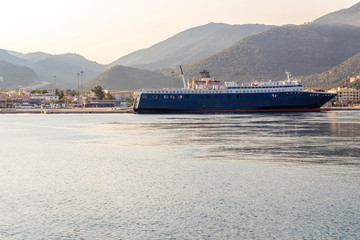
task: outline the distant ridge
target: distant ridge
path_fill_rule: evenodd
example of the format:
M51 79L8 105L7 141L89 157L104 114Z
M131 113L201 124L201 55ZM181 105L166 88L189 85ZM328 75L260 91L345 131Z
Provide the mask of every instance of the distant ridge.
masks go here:
M22 55L14 54L14 55L9 53L7 50L0 49L0 60L3 60L9 63L11 63L15 65L22 66L29 66L31 65L30 62L25 59L22 58Z
M0 78L1 76L0 84L0 88L17 88L20 86L26 86L30 84L37 84L41 82L34 71L28 67L15 65L6 61L2 60L0 60Z
M18 66L25 66L34 70L37 76L41 81L49 83L48 88L52 88L56 85L57 88L77 88L77 73L84 71L83 78L85 83L102 72L108 67L86 59L82 56L78 54L68 53L67 54L53 55L47 53L39 52L24 54L12 51L4 50L0 50L0 59L1 59ZM15 71L17 69L11 68ZM13 85L11 86L15 87L17 86ZM25 82L22 83L26 85Z
M41 79L44 79L44 81L48 81L54 84L56 79L56 87L61 88L77 88L77 73L83 71L83 79L85 83L105 70L106 66L88 60L81 56L82 55L68 53L68 54L55 55L51 55L45 58L38 58L40 61L35 62L32 67Z
M158 88L171 87L174 83L174 86L179 87L180 81L174 78L167 77L160 73L155 72L147 70L139 69L123 66L118 65L111 68L94 78L90 81L85 84L85 89L90 89L98 85L102 86L104 89L115 90L135 90L143 88Z
M110 64L110 66L119 65L131 66L139 68L154 70L195 61L221 50L232 45L245 37L265 31L273 27L268 25L258 24L234 25L219 23L211 23L201 26L192 28L179 33L170 38L152 46L149 48L140 50L127 55Z
M175 35L148 48L139 50L122 57L110 64L110 66L119 65L129 66L137 64L147 64L155 61L155 59L160 59L164 57L171 51L175 49L179 49L187 45L195 42L203 38L203 36L213 32L229 24L217 23L210 23L205 25L189 29Z
M330 13L315 20L314 22L320 24L328 24L332 25L345 24L357 26L360 26L360 2L356 4L349 8L340 10L332 13Z

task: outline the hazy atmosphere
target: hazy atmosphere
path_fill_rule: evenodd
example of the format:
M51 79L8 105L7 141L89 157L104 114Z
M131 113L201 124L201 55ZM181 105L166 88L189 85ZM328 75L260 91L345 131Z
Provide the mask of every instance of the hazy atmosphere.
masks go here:
M142 0L126 1L122 0L88 1L81 0L77 1L64 0L60 1L54 1L36 0L32 1L18 0L11 1L1 0L0 24L2 31L0 42L0 48L25 53L41 51L53 54L60 54L69 52L81 54L88 59L104 64L108 64L120 57L142 48L146 48L189 28L212 22L220 22L232 24L258 23L279 25L290 24L300 24L311 21L323 15L340 9L347 8L358 2L358 0L321 0L317 1L307 0L295 0L291 1L283 0L268 1L262 0L230 0L218 1L212 0L180 1L158 0L146 1Z
M360 0L184 0L180 1L168 0L0 0L0 212L0 239L225 239L360 239Z

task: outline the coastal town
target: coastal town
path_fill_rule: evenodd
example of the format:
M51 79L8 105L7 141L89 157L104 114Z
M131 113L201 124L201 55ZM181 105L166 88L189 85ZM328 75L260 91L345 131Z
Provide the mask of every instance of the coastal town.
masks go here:
M77 112L96 111L96 109L103 111L128 111L132 101L132 91L122 91L110 92L107 90L103 90L105 98L101 99L93 92L91 91L82 92L73 90L62 91L56 90L47 90L13 90L0 92L0 112L5 113L27 112L40 113L45 113L51 110L59 110L56 112Z

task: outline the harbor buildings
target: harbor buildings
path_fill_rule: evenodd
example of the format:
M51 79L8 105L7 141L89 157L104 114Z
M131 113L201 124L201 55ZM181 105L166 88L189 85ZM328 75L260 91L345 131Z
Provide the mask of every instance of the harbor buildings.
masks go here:
M337 93L337 95L335 101L339 103L339 105L352 105L360 103L360 90L352 88L336 88L338 89L333 89L328 92Z

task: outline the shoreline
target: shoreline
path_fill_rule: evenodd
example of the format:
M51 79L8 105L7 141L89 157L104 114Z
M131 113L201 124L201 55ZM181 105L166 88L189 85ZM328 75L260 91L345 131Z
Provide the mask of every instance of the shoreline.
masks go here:
M323 109L327 109L329 111L360 111L360 106L356 107L327 107Z
M65 108L59 109L16 109L10 108L4 109L0 109L0 114L102 114L107 113L105 114L126 113L134 113L133 108L131 107L127 107L125 108L85 108L63 109ZM321 111L360 111L360 107L325 107L321 109L323 110Z
M134 112L131 106L127 108L80 108L68 109L64 108L56 109L15 109L11 108L5 109L0 109L0 114L87 114L108 113L132 113Z

